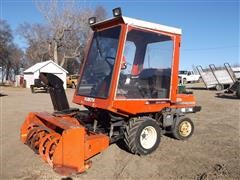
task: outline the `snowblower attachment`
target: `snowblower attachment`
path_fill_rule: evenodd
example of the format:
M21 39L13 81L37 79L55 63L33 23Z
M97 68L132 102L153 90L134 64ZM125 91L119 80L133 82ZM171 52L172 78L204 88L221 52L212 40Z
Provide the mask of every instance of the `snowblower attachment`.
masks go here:
M56 76L52 74L40 73L40 79L50 87L50 94L55 112L51 114L46 112L30 112L26 118L21 128L21 141L30 147L33 151L41 156L43 160L49 164L58 173L64 175L68 175L82 172L89 168L91 164L90 163L89 158L101 152L109 146L109 139L106 135L89 131L84 126L84 124L74 117L79 110L73 109L69 109L69 106L63 86L63 82Z

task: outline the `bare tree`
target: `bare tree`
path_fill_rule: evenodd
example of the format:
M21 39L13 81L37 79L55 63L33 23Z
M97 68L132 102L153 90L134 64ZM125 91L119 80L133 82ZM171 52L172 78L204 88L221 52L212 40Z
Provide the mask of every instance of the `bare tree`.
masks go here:
M104 8L100 6L93 10L87 8L83 9L84 8L78 8L77 4L74 1L65 3L66 2L60 2L53 0L48 3L44 2L38 2L37 4L38 8L45 18L51 31L51 41L49 44L50 49L51 49L50 53L53 58L55 62L62 66L63 66L67 59L76 59L79 61L81 61L84 55L83 50L86 45L87 38L91 32L88 23L88 18L94 15L98 15L100 20L106 17L106 12Z
M97 6L94 12L94 16L97 17L97 20L100 21L104 20L107 16L107 13L105 9L101 6Z
M61 66L69 67L69 64L75 64L74 62L70 62L67 66L67 61L75 61L79 63L83 60L84 56L84 49L87 43L89 36L91 32L90 28L88 24L88 18L92 16L97 16L99 21L106 17L106 12L104 8L100 6L96 7L94 10L87 8L80 8L78 3L76 3L73 1L62 1L52 0L50 1L37 1L36 5L39 10L44 17L46 21L46 25L38 24L32 24L25 23L18 27L18 32L27 40L28 46L26 51L26 55L29 60L33 63L46 60L50 58L54 61Z
M13 42L8 48L9 53L8 54L7 63L5 67L6 79L7 80L13 80L15 79L15 75L19 74L20 70L20 68L24 66L24 59L23 61L24 54L22 50L16 45Z
M51 58L49 52L49 39L51 39L50 35L50 31L48 27L46 25L38 24L30 24L25 22L18 27L17 32L27 41L28 47L26 50L26 57L28 60L30 65L47 60L50 58Z
M10 44L11 44L13 39L12 32L11 28L10 27L5 20L0 19L0 53L1 65L2 67L6 66L7 62L7 58L9 53L8 48Z
M83 56L83 49L86 45L87 37L89 36L90 30L88 24L88 18L94 15L96 15L104 19L107 13L103 7L99 6L94 10L87 9L87 8L83 9L78 7L78 6L74 1L65 3L66 2L59 2L55 0L47 2L38 2L37 5L38 8L45 18L49 27L51 31L51 36L52 38L50 43L50 53L53 58L55 62L62 66L63 66L67 59L76 59L80 61Z
M22 62L23 53L13 42L12 30L5 20L0 20L0 56L2 71L2 75L1 73L2 79L2 83L4 79L5 76L7 81L9 78L11 78L11 72L19 73L18 72Z

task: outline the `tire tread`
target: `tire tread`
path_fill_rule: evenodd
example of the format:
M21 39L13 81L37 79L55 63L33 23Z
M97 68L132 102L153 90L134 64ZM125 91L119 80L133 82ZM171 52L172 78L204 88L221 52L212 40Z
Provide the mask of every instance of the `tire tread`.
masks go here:
M129 124L126 128L126 132L125 130L124 135L125 136L124 141L129 151L134 154L140 155L142 154L138 149L136 145L136 135L139 128L142 124L143 122L147 121L151 120L149 121L153 121L155 122L152 118L148 117L144 117L146 116L142 117L138 119L129 120Z

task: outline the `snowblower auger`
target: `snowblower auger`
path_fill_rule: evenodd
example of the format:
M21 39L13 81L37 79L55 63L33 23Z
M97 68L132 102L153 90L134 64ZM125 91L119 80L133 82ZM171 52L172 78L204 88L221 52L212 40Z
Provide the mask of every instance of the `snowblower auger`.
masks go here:
M31 112L26 118L21 128L21 138L22 142L29 146L35 153L39 154L46 163L47 161L52 168L60 174L65 175L82 172L89 168L91 164L89 158L97 154L105 149L109 146L109 140L108 136L98 133L91 132L86 129L75 116L77 111L76 109L69 109L64 90L62 85L62 81L57 77L51 74L41 74L40 77L50 88L50 93L56 112L51 114L46 112L39 113L35 112Z

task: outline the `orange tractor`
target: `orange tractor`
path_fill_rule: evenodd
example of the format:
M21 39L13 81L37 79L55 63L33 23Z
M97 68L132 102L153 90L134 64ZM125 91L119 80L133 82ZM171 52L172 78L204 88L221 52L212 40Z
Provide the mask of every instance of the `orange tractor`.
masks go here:
M196 106L194 96L188 93L178 94L179 53L181 37L181 29L134 19L122 16L120 7L113 10L113 11L114 18L97 23L95 16L89 19L90 26L94 32L88 47L86 57L80 72L80 77L73 99L74 103L84 106L88 110L82 110L70 108L60 79L52 74L41 73L40 78L50 89L50 94L55 111L51 113L43 112L30 112L26 118L21 128L21 141L26 144L42 157L44 161L48 162L55 171L61 174L66 175L83 172L91 166L90 158L101 152L114 142L124 139L127 149L134 154L143 155L150 154L158 148L162 134L170 134L177 139L185 140L192 136L194 128L192 120L186 117L186 113L194 113L201 110L201 106Z

